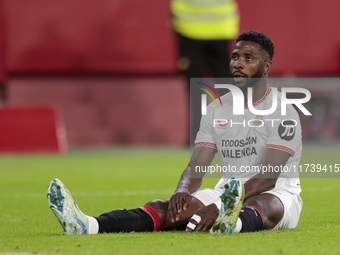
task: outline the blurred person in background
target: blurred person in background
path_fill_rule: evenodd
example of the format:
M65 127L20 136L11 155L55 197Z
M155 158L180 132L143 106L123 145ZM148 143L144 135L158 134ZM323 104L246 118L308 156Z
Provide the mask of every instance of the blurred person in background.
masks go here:
M0 106L5 104L7 100L7 89L5 85L6 84L0 84Z
M235 39L239 32L239 20L240 20L237 3L233 0L171 0L171 8L173 16L173 26L178 38L179 55L178 68L185 76L187 81L188 93L190 90L190 78L200 78L209 76L216 78L221 78L230 77L229 71L230 55L229 48L230 44L230 40ZM199 127L200 117L200 95L195 95L192 90L190 100L190 127L191 141L194 141L196 135Z

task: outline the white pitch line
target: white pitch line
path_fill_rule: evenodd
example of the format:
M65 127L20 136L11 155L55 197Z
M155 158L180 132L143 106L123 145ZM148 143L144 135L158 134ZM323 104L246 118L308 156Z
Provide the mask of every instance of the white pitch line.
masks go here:
M39 253L33 253L35 252L31 253L22 253L8 252L0 252L0 255L32 255L37 254Z
M174 191L174 190L167 189L169 190L161 189L163 190L135 190L117 191L113 191L109 192L105 191L89 192L71 192L73 197L93 197L114 196L139 196L156 195L154 196L161 195L172 195ZM46 193L15 193L13 194L2 194L1 193L0 198L33 198L46 197ZM324 187L320 188L314 187L309 187L305 188L302 188L302 192L326 192L339 190L338 188L332 187ZM0 255L2 255L1 252Z
M114 196L135 196L156 195L169 195L173 194L174 190L130 190L122 191L102 192L100 191L96 192L71 192L73 197L93 197ZM0 195L1 198L33 198L46 197L46 193L15 193L13 194L4 194Z

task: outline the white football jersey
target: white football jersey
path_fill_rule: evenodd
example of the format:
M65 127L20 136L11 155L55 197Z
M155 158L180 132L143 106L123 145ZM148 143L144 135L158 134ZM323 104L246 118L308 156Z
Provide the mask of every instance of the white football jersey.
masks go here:
M244 109L244 115L233 115L233 98L231 92L221 97L222 105L210 104L207 108L207 114L202 116L200 128L195 141L195 147L204 146L215 148L220 153L221 159L221 166L223 169L223 176L214 188L217 189L223 189L225 184L231 176L243 178L244 183L255 175L259 173L261 158L265 148L272 148L285 151L291 155L285 167L281 169L268 169L268 171L282 171L276 183L276 187L298 195L301 191L298 168L301 155L302 145L301 126L298 114L292 105L287 105L287 110L286 115L281 115L281 93L278 91L277 107L273 114L267 115L257 115L253 113L247 108ZM272 108L273 98L272 88L267 85L267 90L264 96L258 101L253 104L254 108L258 110L266 110Z

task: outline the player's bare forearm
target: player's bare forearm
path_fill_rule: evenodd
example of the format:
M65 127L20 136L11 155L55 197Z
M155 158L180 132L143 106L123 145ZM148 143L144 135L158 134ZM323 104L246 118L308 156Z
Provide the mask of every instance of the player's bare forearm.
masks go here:
M196 166L210 166L216 152L216 150L212 148L208 147L197 147L199 148L195 148L193 154L189 163L185 170L183 172L180 180L177 187L176 191L180 191L185 190L189 192L190 194L198 190L200 187L202 183L202 178L204 177L204 173L197 173L193 174L191 170L194 170Z
M261 172L245 183L245 195L244 202L249 198L274 188L277 180L280 175L280 172L269 172L263 173ZM290 154L284 151L278 150L276 149L266 148L263 154L261 161L261 166L273 166L271 167L280 166L285 166L290 156Z
M202 183L202 178L192 178L191 176L191 172L189 164L186 169L183 171L182 175L175 192L187 192L190 194L198 190L200 187Z
M202 183L202 179L205 173L199 173L194 175L193 177L191 169L195 169L195 166L209 166L215 154L215 150L211 148L207 147L198 147L200 148L195 148L189 164L182 174L176 190L170 199L169 204L168 211L171 221L175 221L179 219L179 213L186 210L192 198L191 194L199 189Z
M198 190L201 185L202 181L202 178L191 178L191 174L190 167L189 165L183 172L177 187L174 193L170 199L168 207L168 213L169 217L172 222L179 220L179 215L182 211L186 211L187 208L192 198L191 193L192 193Z

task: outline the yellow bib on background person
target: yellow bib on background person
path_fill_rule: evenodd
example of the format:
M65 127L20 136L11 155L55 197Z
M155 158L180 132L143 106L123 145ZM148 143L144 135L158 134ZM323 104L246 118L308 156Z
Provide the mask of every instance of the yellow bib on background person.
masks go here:
M174 29L180 34L189 38L200 40L208 40L233 39L239 34L239 20L240 20L237 3L233 0L172 0L171 5L173 16L173 21Z

